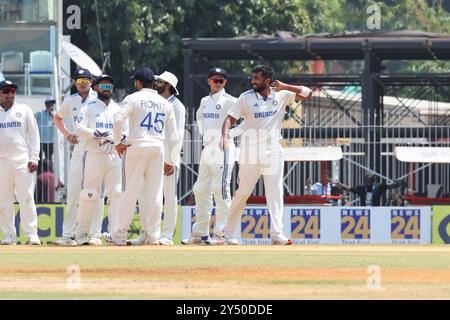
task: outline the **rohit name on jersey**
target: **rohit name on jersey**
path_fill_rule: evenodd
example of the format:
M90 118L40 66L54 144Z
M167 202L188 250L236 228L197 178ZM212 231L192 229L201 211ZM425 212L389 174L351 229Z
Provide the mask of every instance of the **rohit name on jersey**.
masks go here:
M277 113L277 111L275 110L271 111L261 112L255 112L254 114L254 118L268 118L276 115Z
M0 123L0 129L7 128L20 128L22 127L22 123L18 121L14 121L10 122Z
M140 103L142 108L149 108L159 110L163 110L165 105L165 104L150 100L149 101L141 100Z

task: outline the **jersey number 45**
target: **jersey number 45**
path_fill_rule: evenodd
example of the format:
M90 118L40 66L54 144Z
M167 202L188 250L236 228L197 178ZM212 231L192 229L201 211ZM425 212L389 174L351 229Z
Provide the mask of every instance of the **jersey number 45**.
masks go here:
M163 113L158 113L157 112L152 122L152 112L149 112L142 121L140 125L142 127L148 128L146 129L151 131L152 127L157 133L162 133L164 128L164 120L165 114Z

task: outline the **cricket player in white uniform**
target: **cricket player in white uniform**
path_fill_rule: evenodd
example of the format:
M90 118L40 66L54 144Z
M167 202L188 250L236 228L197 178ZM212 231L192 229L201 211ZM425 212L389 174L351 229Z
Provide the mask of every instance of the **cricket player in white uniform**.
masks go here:
M273 69L267 66L257 66L252 71L251 82L253 89L243 93L239 98L236 104L230 111L223 125L222 134L221 148L226 150L229 146L229 129L234 122L241 118L245 119L241 141L241 151L239 161L240 168L239 173L239 187L234 195L231 204L230 215L224 229L225 236L228 244L237 244L236 235L236 230L239 226L246 202L259 178L263 176L268 208L271 219L271 231L270 235L272 244L290 245L293 241L284 236L282 220L283 210L283 171L284 165L283 150L280 144L282 123L285 112L285 107L296 101L301 101L311 97L312 92L308 87L285 84L277 80L272 83L273 75Z
M101 75L94 80L93 84L94 88L98 95L98 98L89 102L82 107L77 117L76 134L81 138L86 140L86 150L83 156L83 167L77 227L77 237L79 245L99 244L89 242L88 235L99 215L103 218L103 212L98 210L98 201L101 197L103 185L105 188L105 193L110 200L110 204L108 214L110 222L114 219L110 217L117 212L117 200L121 193L121 168L122 162L115 150L113 139L113 131L114 115L119 111L119 105L112 100L111 97L114 86L114 82L113 78L107 75Z
M72 95L64 101L58 110L54 118L55 125L63 135L74 147L71 156L69 168L67 192L67 213L63 222L63 233L61 238L55 242L56 245L65 246L76 246L77 242L75 239L79 200L81 189L82 176L83 156L86 146L86 140L79 137L75 134L76 120L81 107L91 101L97 99L97 93L91 89L92 81L92 77L88 69L80 69L75 72L74 79L78 93ZM90 233L91 237L90 242L93 244L101 244L101 225L102 221L100 218L94 223ZM99 211L103 212L103 205L102 198L98 200ZM64 118L69 118L70 122L69 129L65 126Z
M15 103L15 97L17 86L10 81L5 80L0 82L0 182L0 223L0 227L5 236L1 243L3 245L16 245L16 238L14 200L14 192L20 205L20 217L24 233L28 239L27 244L36 245L41 245L37 232L37 213L34 198L34 189L36 180L34 174L38 167L40 143L38 127L32 110L26 105Z
M149 68L141 68L132 77L137 92L127 96L122 103L119 111L114 118L114 140L118 154L122 156L123 162L122 194L119 201L121 212L113 217L112 226L112 243L116 245L127 245L127 231L132 221L138 196L141 190L148 198L144 206L140 205L140 212L145 211L147 215L144 227L146 234L146 244L159 244L161 232L161 216L163 197L163 179L164 171L168 173L173 170L175 159L175 149L178 144L176 122L174 112L168 101L158 94L153 88L155 79L153 71ZM129 136L126 144L122 143L122 127L127 119L129 120Z
M161 230L161 234L160 245L173 245L173 238L176 228L178 208L177 185L179 177L179 173L181 160L181 152L184 135L186 111L185 107L180 100L176 97L179 93L176 87L178 82L177 76L165 70L161 75L155 75L156 83L155 88L161 96L167 99L173 109L176 118L178 141L177 147L173 150L175 159L174 168L173 172L165 172L163 179L164 213L164 217ZM143 228L139 237L128 241L130 245L143 245L146 240L146 232ZM142 191L139 197L140 206L148 206L144 203L149 199ZM147 219L145 211L140 212L141 226L144 226Z
M210 94L202 99L196 115L200 133L203 138L203 149L199 169L199 174L193 189L196 202L196 221L193 225L191 239L182 240L182 244L219 244L224 242L222 230L228 218L231 200L230 189L230 182L235 160L235 147L232 139L224 152L219 147L221 136L221 128L228 113L234 106L237 99L225 92L225 88L227 81L227 73L222 67L211 67L208 73L208 83L210 87ZM210 219L213 202L212 196L214 196L216 207L216 221L212 239L210 239Z

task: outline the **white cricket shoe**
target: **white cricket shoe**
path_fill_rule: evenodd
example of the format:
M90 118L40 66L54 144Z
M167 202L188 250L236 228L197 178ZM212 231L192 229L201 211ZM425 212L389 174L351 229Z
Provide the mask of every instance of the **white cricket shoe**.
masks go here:
M111 234L106 232L105 231L102 235L102 238L109 244L107 245L120 246L125 246L129 245L127 240L119 241L114 241Z
M210 238L208 234L207 236L201 236L203 237L196 236L192 236L188 239L183 240L182 239L181 244L186 245L209 245Z
M91 236L89 239L88 244L90 245L97 246L101 246L102 244L102 235L94 235L96 236Z
M32 235L28 237L28 240L26 244L29 245L41 245L41 242L37 235Z
M9 234L8 235L7 234L1 242L1 245L16 245L16 239L15 235Z
M231 237L225 236L225 241L226 245L239 245L239 243L236 237Z
M215 235L204 242L206 243L204 244L211 245L226 245L226 240L224 236Z
M54 245L63 246L77 246L77 243L75 239L71 237L61 237L61 238L54 242L53 243Z
M160 240L158 239L154 240L156 239L147 238L147 239L144 244L147 245L160 245Z
M146 244L147 239L148 237L146 232L142 231L138 237L134 239L127 240L127 244L133 246L140 246Z
M87 234L84 234L78 241L77 245L80 246L84 246L89 245L89 241L88 236Z
M165 238L161 238L159 241L160 245L165 245L167 246L174 245L173 241L171 239Z
M275 245L292 245L293 243L294 242L290 239L289 239L283 235L279 235L273 238L272 239L272 244Z

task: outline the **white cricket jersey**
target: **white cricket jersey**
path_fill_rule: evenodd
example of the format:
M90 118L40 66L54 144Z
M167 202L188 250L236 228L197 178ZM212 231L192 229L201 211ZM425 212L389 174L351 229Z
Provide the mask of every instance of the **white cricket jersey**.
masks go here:
M180 166L181 158L180 160L183 143L185 126L186 116L186 109L182 102L177 98L173 95L168 98L168 102L170 103L173 109L175 116L177 129L178 143L176 148L177 152L176 153L175 164L178 168Z
M109 132L111 136L111 142L113 132L114 116L118 111L120 107L117 103L112 100L111 99L108 105L98 98L83 105L77 117L76 126L76 132L78 136L86 140L86 151L101 153L100 146L100 139L94 139L94 133L96 129L102 132Z
M125 97L119 110L114 117L114 141L116 145L120 143L122 128L128 118L129 134L127 140L131 144L139 146L158 145L168 148L172 150L178 142L176 121L173 109L167 100L158 94L154 89L144 88L139 91ZM170 164L174 164L175 158L173 154L169 152L165 155L171 156L166 160Z
M57 111L57 115L62 118L69 118L70 120L68 127L69 131L73 132L76 128L76 120L79 112L82 106L86 104L93 99L97 99L97 94L94 90L90 89L87 99L83 99L78 93L72 94L70 97L66 98ZM85 139L81 138L78 143L74 147L73 153L82 153L85 149L86 143Z
M39 160L40 139L38 127L33 112L30 107L24 104L20 104L14 103L12 107L6 111L4 108L0 106L0 158L9 159L16 161L31 161L37 164Z
M290 91L284 90L277 92L271 89L270 93L266 100L258 93L252 89L245 92L241 95L233 108L227 113L237 120L244 117L243 129L243 139L248 143L255 143L266 142L270 140L277 141L281 139L281 128L286 106L295 102L296 93Z
M227 116L229 111L235 106L237 99L226 92L224 88L218 92L214 94L206 96L201 99L200 105L196 113L197 122L200 132L203 137L203 145L205 146L214 143L218 144L220 140L222 127L225 119Z

